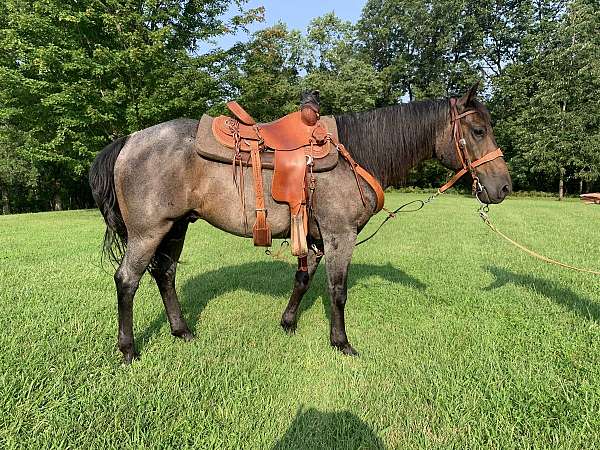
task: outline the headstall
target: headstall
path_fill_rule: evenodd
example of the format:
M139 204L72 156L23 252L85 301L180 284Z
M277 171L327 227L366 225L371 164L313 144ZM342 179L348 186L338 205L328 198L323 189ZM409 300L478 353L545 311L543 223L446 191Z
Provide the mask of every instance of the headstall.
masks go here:
M473 189L476 194L480 193L482 188L475 170L475 168L503 156L503 153L500 148L488 153L479 159L472 161L468 153L467 148L466 141L463 136L462 128L460 123L460 119L466 116L477 113L478 111L470 109L460 113L458 111L456 98L450 98L450 110L452 130L454 143L458 159L461 163L462 167L450 180L439 189L439 193L443 193L451 187L463 176L468 172L473 177Z

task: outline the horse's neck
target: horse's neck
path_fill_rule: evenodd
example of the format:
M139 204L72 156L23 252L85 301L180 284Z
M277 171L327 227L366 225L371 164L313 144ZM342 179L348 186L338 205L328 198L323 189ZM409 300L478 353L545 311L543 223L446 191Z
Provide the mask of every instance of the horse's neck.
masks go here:
M426 101L392 106L365 112L340 116L336 116L340 141L345 145L358 163L374 175L384 187L402 185L411 169L423 161L435 157L437 140L444 133L447 122L448 112L447 101Z

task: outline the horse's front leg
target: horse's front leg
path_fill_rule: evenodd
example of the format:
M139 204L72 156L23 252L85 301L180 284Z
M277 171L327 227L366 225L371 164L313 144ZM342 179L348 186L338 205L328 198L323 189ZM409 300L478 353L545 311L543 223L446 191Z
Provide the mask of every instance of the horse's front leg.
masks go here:
M294 333L297 325L297 314L299 306L304 295L307 291L311 281L316 271L322 256L322 249L319 249L321 254L317 255L313 249L310 249L307 259L308 272L297 271L295 275L293 291L288 304L282 316L281 323L282 328L288 333Z
M356 231L343 234L336 234L328 236L324 236L324 247L326 258L326 266L328 286L331 304L330 343L346 355L356 355L358 354L350 344L347 337L345 327L344 310L347 298L347 277L352 255L356 240Z

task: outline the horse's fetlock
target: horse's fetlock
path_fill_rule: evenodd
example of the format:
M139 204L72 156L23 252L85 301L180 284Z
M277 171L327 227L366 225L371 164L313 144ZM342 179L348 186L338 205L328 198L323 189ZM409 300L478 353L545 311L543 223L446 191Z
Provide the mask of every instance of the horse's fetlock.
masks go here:
M296 287L298 289L304 292L308 289L309 284L310 280L310 277L308 273L303 271L297 271L295 275Z

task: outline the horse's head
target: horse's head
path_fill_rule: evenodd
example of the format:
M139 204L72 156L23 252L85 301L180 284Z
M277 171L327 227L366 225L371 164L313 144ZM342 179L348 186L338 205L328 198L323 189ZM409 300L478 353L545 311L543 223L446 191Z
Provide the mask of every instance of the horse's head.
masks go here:
M464 169L471 171L473 177L479 181L475 185L478 190L478 198L485 203L500 203L512 190L511 178L506 163L502 157L493 133L489 111L483 104L475 99L478 84L476 84L461 98L451 102L451 118L445 131L436 144L436 156L447 167L457 171Z

